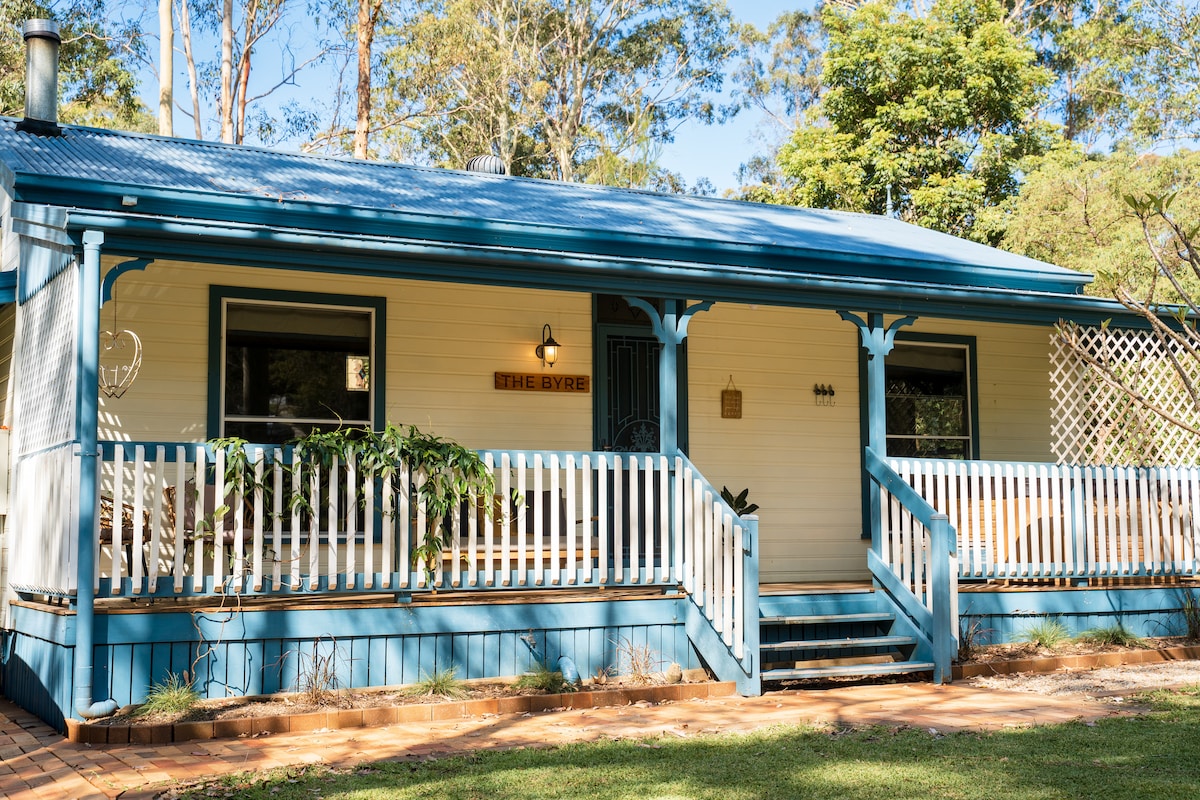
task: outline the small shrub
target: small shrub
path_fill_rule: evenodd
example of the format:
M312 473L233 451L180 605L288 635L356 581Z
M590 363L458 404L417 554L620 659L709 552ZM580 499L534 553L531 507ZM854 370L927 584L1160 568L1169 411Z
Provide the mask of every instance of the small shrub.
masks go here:
M1200 603L1195 596L1189 592L1184 592L1182 600L1181 608L1187 639L1200 640Z
M436 670L432 673L423 673L420 680L403 693L409 696L419 696L442 697L449 699L457 699L466 697L468 693L463 682L456 677L457 667L451 667L443 670Z
M639 645L634 643L626 636L613 641L616 647L618 658L618 668L619 674L627 676L634 684L644 684L653 682L663 662L658 653L647 645Z
M1144 647L1145 643L1142 638L1127 631L1122 624L1118 623L1110 626L1091 629L1083 633L1078 637L1078 641L1093 645L1106 646L1104 645L1127 647Z
M188 711L201 699L187 677L172 673L162 682L151 686L145 702L137 711L137 715L146 715L154 713L171 713Z
M1047 618L1032 625L1022 634L1021 639L1042 648L1055 650L1070 640L1070 635L1065 625L1060 620Z
M514 686L520 689L533 689L550 693L562 693L573 689L564 680L561 672L552 670L544 664L537 663L531 671L522 675L515 681Z
M726 486L723 486L720 495L723 499L739 517L753 514L759 510L759 505L748 501L749 488L745 488L735 496Z
M293 651L300 663L296 690L304 696L309 704L317 706L328 705L338 699L338 664L344 658L334 636L324 635L312 641L312 652ZM320 645L323 639L328 639L331 645L326 651Z

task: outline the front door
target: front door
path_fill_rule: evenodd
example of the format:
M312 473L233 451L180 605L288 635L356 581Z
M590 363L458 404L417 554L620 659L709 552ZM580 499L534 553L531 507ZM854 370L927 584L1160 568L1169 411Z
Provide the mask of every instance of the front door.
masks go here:
M650 321L640 309L632 308L619 296L599 295L595 297L596 309L595 420L594 443L595 449L619 452L657 452L660 448L660 415L659 360L662 345L653 334ZM687 431L686 420L686 365L685 348L681 348L678 360L680 409L678 414L680 447L686 452Z

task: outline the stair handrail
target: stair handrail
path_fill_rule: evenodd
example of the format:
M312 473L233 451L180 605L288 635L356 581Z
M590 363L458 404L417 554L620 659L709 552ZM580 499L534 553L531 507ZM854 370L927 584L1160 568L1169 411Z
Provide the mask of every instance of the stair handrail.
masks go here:
M759 593L758 517L754 515L739 516L712 485L684 454L678 452L674 459L673 497L671 507L674 550L680 559L687 598L687 632L692 643L721 680L735 680L740 695L748 696L761 694L759 646ZM711 508L716 518L730 525L733 545L731 550L734 591L717 600L732 600L733 616L720 625L721 615L713 613L714 596L699 581L702 565L687 562L688 556L696 551L697 535L695 513L688 510L687 497L696 497L697 490L702 499L701 508ZM687 544L691 535L693 544Z
M930 539L928 584L931 597L931 615L913 614L912 600L921 600L897 579L890 565L884 562L879 551L881 536L873 531L869 562L874 575L892 598L909 614L932 642L935 682L940 684L951 680L951 664L957 649L957 621L955 617L955 597L957 593L957 535L946 514L939 512L911 486L868 445L865 449L865 468L871 479L888 493L928 531Z

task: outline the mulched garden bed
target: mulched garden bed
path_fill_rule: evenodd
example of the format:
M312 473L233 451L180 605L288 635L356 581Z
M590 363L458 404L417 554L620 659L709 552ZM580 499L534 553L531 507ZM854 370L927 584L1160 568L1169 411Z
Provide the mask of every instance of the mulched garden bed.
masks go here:
M568 708L587 708L644 702L657 703L735 694L736 686L731 682L705 681L646 685L590 685L577 692L549 693L497 681L473 682L464 687L467 695L460 699L407 694L402 690L358 690L332 694L322 703L314 703L303 695L292 694L201 702L184 713L137 715L138 706L125 707L113 716L89 722L67 720L67 736L71 741L90 744L167 743L200 739L253 737L281 733L439 721L481 715L533 713Z

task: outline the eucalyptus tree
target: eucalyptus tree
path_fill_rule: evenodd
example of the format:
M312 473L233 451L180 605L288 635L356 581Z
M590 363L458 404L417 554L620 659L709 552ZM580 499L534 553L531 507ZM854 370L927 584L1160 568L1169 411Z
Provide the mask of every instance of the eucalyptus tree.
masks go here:
M607 179L622 173L632 182L656 173L653 160L656 143L668 142L683 119L718 120L718 99L725 63L739 48L734 20L721 0L416 0L417 13L388 32L385 85L379 91L379 117L391 155L459 167L471 156L489 152L499 156L511 173L569 180ZM642 164L637 170L612 169L617 164Z
M1166 219L1200 220L1200 151L1184 150L1169 154L1140 154L1124 149L1109 154L1089 153L1074 144L1061 146L1043 158L1028 162L1020 193L994 209L982 224L991 224L991 217L999 217L993 227L1004 232L1000 244L1004 249L1098 276L1088 291L1102 296L1134 298L1148 295L1156 279L1161 282L1154 295L1160 303L1181 301L1173 286L1164 282L1158 262L1164 257L1159 243L1176 238ZM1169 196L1173 198L1166 214L1148 214L1132 206L1128 199ZM1174 270L1186 295L1200 299L1200 280L1188 270Z
M192 122L195 138L205 138L214 127L221 142L242 143L249 137L268 142L296 133L287 127L287 108L270 107L266 101L284 87L295 87L300 73L325 59L330 50L325 16L307 0L176 0L175 13L188 86L189 105L180 109ZM265 60L271 73L252 85L252 76L267 70L258 68Z

